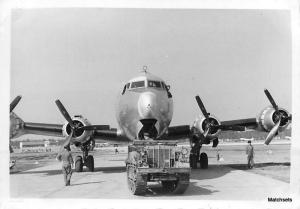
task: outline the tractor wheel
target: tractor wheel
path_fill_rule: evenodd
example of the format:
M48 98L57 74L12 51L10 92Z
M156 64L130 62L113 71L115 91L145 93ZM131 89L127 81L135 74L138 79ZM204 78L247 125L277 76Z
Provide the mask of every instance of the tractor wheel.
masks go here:
M76 156L75 163L75 171L78 172L82 172L83 170L83 164L82 157L80 156Z
M146 192L147 181L145 180L141 174L137 173L135 167L130 165L128 165L127 168L127 181L129 190L135 195L144 195Z
M200 165L201 169L207 169L208 167L208 159L207 154L203 152L203 153L200 154Z
M88 171L93 172L94 170L94 159L92 155L88 155L86 158L85 164L88 170Z

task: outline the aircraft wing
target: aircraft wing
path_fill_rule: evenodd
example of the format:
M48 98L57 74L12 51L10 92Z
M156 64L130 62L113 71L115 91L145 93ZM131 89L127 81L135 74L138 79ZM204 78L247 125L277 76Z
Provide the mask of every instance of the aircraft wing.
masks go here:
M29 134L44 135L50 136L63 137L62 131L63 125L61 124L51 124L37 123L33 123L27 122L29 123L24 123L24 127L23 127L25 132Z
M258 124L256 118L248 118L246 119L231 120L225 121L221 121L221 125L220 128L224 130L234 130L243 131L247 128L250 129L254 129L258 127ZM237 129L240 128L240 130Z
M251 129L255 129L258 125L256 121L256 118L250 118L246 119L232 120L226 121L222 121L218 128L224 131L244 131L247 129L245 128ZM193 134L192 129L193 128L188 125L181 125L177 126L170 126L165 136L169 138L176 139L186 138L191 136Z
M93 137L95 141L100 142L112 142L125 143L129 143L130 141L127 137L123 136L122 136L118 133L117 129L110 129L108 130L98 130L94 132Z
M55 101L60 111L66 120L65 124L57 124L39 123L25 122L13 112L13 110L21 99L21 96L17 96L13 101L10 106L10 139L18 137L24 134L30 134L50 136L61 137L66 137L65 141L62 146L64 146L70 143L80 145L78 144L83 144L93 140L109 142L130 142L126 137L121 136L117 129L113 129L108 125L93 125L85 118L80 115L74 116L72 119L65 108L59 100Z
M10 138L15 138L20 136L24 134L29 134L46 135L50 136L63 137L63 131L62 133L63 125L61 124L55 124L37 123L25 122L13 112L11 112L10 115Z
M174 126L168 127L168 129L166 133L162 138L166 138L170 139L175 140L181 139L184 140L190 136L190 126L188 125L182 125L178 126Z

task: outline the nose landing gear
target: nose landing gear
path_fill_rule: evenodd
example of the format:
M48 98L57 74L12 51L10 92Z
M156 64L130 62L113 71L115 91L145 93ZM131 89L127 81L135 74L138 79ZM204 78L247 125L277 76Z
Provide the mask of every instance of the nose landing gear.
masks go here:
M78 172L82 172L83 170L83 166L86 166L88 171L93 172L94 170L94 159L92 155L88 155L88 153L91 149L92 151L93 145L92 147L89 143L84 145L83 146L82 144L81 149L83 153L83 156L76 156L75 161L75 171Z

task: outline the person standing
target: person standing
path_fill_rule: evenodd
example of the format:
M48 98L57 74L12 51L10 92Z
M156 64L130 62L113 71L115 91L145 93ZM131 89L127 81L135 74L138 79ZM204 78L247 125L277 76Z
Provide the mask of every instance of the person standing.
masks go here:
M62 172L64 176L65 187L66 186L70 186L70 182L72 174L72 167L74 167L74 163L73 158L71 152L70 145L66 145L62 151L58 154L57 159L60 161L62 161Z
M217 149L216 147L217 153L216 157L217 155L217 161L220 161L220 156L218 147Z
M246 148L247 160L247 165L249 169L253 168L254 162L253 157L254 159L254 149L252 145L250 140L249 139L248 144Z

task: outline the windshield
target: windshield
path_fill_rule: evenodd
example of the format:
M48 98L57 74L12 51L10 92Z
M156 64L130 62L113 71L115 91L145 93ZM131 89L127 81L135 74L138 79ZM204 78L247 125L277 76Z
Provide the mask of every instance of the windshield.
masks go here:
M153 81L149 80L148 83L148 87L162 88L161 87L161 82L157 81Z
M145 87L145 82L143 81L135 81L137 82L132 82L131 87L132 88L138 88Z

